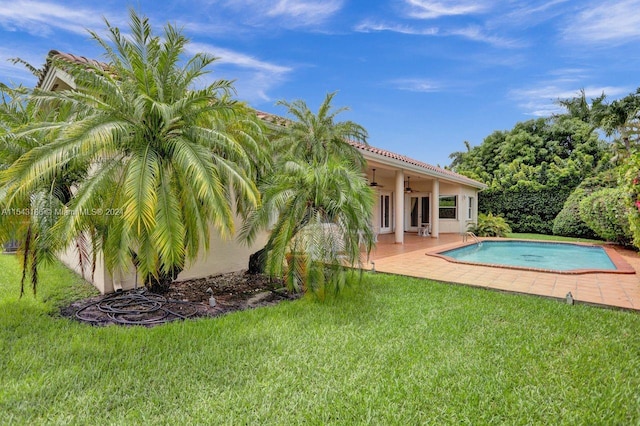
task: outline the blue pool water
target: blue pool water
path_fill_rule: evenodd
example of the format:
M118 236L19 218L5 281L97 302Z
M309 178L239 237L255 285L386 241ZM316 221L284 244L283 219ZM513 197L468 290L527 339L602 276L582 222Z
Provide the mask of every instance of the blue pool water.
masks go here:
M583 269L616 270L615 266L603 248L596 246L584 246L575 244L540 242L516 241L484 241L480 246L476 244L439 253L461 261L486 264L515 266L519 267L561 271L567 271Z

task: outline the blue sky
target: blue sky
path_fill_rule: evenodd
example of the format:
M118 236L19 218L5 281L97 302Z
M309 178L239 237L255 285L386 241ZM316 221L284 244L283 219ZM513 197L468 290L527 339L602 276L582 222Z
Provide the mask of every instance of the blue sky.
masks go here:
M625 96L639 87L640 0L609 1L527 0L387 0L350 1L346 0L147 0L127 1L105 0L0 0L0 82L32 86L36 81L24 68L11 64L7 58L19 57L40 67L51 49L99 59L101 51L88 35L87 29L104 33L104 19L126 31L130 6L147 16L158 29L168 21L181 27L192 42L190 52L205 51L219 57L208 78L234 79L238 97L258 109L278 114L286 113L275 101L304 99L314 111L328 92L338 91L334 104L351 108L339 117L359 122L370 132L369 144L437 165L449 165L449 153L463 149L465 140L476 146L494 130L508 130L517 122L558 112L555 100L575 96L583 88L590 98L605 92L610 100Z

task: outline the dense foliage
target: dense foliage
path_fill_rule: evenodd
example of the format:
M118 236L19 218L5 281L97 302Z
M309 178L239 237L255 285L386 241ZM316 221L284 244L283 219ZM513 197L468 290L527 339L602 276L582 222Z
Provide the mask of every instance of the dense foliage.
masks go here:
M480 193L478 208L480 212L489 212L503 216L515 232L522 233L532 233L551 234L554 219L561 209L570 192L569 188L564 190L553 188L525 188L513 187L505 189L491 188Z
M628 158L622 170L621 187L627 195L627 203L629 207L629 217L630 229L633 239L633 243L635 247L640 248L640 152L636 151Z
M469 225L468 231L473 232L476 236L485 237L506 237L512 230L505 220L505 219L499 216L495 216L491 213L485 214L482 213L478 215L478 223Z
M590 124L568 115L549 118L541 118L518 123L509 131L496 131L484 139L483 143L464 152L458 152L451 155L453 159L451 168L457 172L486 183L493 189L527 188L531 189L554 188L563 189L574 188L595 170L602 158L607 155L606 147Z
M35 89L25 100L30 115L23 125L12 126L0 135L4 147L12 147L23 141L37 140L0 174L2 206L11 209L28 208L30 222L45 222L50 232L44 233L44 227L30 227L38 232L61 249L79 236L89 235L92 246L89 252L103 252L105 265L113 273L132 269L133 264L146 285L154 290L164 290L189 261L197 258L202 249L207 249L211 230L228 237L234 230L234 213L258 204L259 196L253 177L269 158L262 152L263 138L258 120L246 107L231 98L234 89L231 81L217 80L199 89L193 89L196 83L216 59L203 53L184 59L188 39L172 25L166 25L161 36L154 35L150 22L132 10L128 36L107 22L107 39L91 31L92 37L103 50L109 64L91 63L82 65L54 57L52 65L63 69L74 78L76 89L52 92ZM54 190L60 177L73 184L73 192L62 198ZM43 111L68 111L64 117L47 115ZM24 252L30 251L29 238L21 238ZM5 219L0 225L4 228L13 225ZM80 180L70 171L82 171ZM52 198L58 201L52 210ZM43 215L43 211L60 213Z
M629 221L630 208L627 201L627 195L621 188L605 188L595 192L583 199L580 203L580 217L599 237L605 240L622 244L627 245L631 243L632 238Z
M263 198L262 204L246 218L242 231L242 237L252 242L259 231L269 229L269 239L262 253L266 270L270 275L283 276L289 288L294 291L309 290L321 298L328 290L339 291L345 282L347 268L361 266L361 248L369 254L375 239L371 228L374 196L362 171L364 160L360 152L346 141L351 140L366 142L367 133L363 127L351 121L337 121L337 115L345 109L332 107L333 92L325 97L316 114L302 101L280 102L294 119L278 130L272 144L274 148L274 172L264 177L259 185Z
M567 110L564 114L517 123L511 131L497 131L488 136L480 146L472 147L465 141L467 151L451 153L451 168L455 171L488 184L490 188L479 195L479 211L503 215L516 232L540 232L587 238L595 236L625 242L625 224L621 217L627 214L636 247L640 247L640 151L638 145L640 138L640 89L623 98L607 104L605 94L588 101L583 90L578 97L560 100L558 104ZM624 192L615 197L609 192L608 198L601 205L592 197L591 204L583 201L598 189L616 186L620 177ZM593 216L595 205L610 210L600 213L600 220ZM607 143L598 138L603 133L612 139ZM620 201L633 209L621 209ZM581 203L589 210L581 214Z
M467 152L456 152L451 155L453 161L450 167L455 171L488 184L490 188L479 194L479 211L503 215L515 232L531 232L551 234L553 227L553 221L574 188L584 179L593 174L610 155L604 142L600 140L594 126L583 116L582 109L568 104L568 113L548 118L540 118L518 123L510 131L496 131L484 139L482 144L472 148L467 145Z
M584 180L571 194L566 201L561 211L558 213L553 222L553 234L562 236L593 239L599 238L591 227L581 219L580 212L580 203L583 199L599 189L608 188L617 186L617 177L614 171L608 170Z

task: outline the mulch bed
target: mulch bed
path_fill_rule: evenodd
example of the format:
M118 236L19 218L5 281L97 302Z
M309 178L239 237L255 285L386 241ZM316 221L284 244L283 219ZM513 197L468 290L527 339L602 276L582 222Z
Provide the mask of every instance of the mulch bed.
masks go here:
M235 311L276 304L284 300L294 300L300 296L289 292L284 288L282 281L273 279L263 275L252 275L242 272L237 272L172 283L169 291L162 295L153 294L143 289L131 290L77 301L61 310L62 315L95 325L137 325L152 326L176 320L203 317L214 317Z

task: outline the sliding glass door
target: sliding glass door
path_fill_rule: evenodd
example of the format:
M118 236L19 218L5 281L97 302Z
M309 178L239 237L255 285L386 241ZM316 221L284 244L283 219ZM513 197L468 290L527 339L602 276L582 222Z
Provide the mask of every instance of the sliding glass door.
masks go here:
M417 232L419 228L423 228L430 224L431 217L430 212L430 198L429 194L406 194L405 199L405 231L410 232Z

